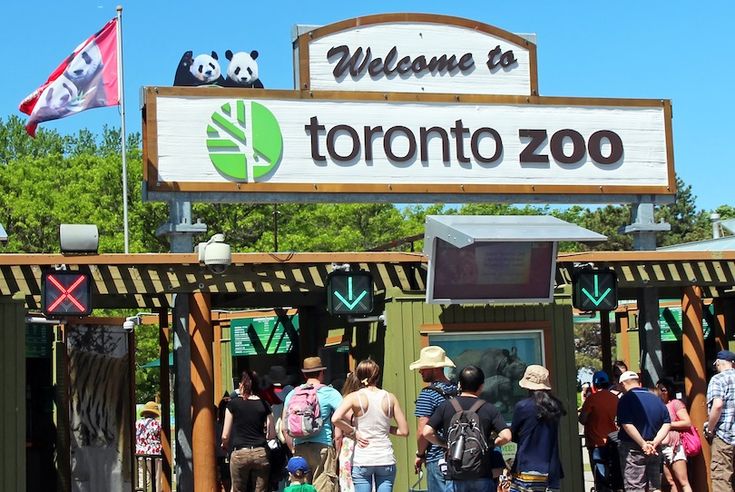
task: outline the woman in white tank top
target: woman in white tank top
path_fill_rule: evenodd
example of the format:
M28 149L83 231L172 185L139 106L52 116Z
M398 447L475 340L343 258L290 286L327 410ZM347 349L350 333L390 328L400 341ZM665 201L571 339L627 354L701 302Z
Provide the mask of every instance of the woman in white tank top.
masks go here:
M333 415L332 422L349 437L353 437L357 444L353 457L352 475L355 492L392 492L396 471L396 462L389 435L408 436L408 425L403 411L394 395L377 387L380 371L378 364L369 359L359 363L355 371L356 376L363 386L360 390L346 396L340 406ZM351 425L344 417L351 411L355 417L355 426ZM396 427L390 424L395 419Z

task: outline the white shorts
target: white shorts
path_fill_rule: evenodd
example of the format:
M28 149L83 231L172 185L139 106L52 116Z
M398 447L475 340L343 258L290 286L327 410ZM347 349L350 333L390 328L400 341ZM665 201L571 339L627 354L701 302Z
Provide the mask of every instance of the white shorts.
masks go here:
M680 442L675 448L671 446L667 445L662 445L660 449L663 457L664 462L668 465L670 465L677 461L686 461L687 459L683 446Z

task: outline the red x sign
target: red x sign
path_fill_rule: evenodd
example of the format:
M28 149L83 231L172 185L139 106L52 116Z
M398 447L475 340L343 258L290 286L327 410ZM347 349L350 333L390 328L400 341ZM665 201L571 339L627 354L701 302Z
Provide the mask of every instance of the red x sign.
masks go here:
M90 300L91 282L89 273L65 271L49 271L43 273L42 282L42 311L47 316L85 316L90 314L92 310Z

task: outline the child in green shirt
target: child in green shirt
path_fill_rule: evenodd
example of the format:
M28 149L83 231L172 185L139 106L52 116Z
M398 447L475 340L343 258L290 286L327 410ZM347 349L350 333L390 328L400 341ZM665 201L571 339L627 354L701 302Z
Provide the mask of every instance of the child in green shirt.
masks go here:
M294 456L288 460L287 468L289 475L290 485L285 488L284 492L317 492L313 486L307 483L307 475L309 471L309 467L305 459L300 456Z

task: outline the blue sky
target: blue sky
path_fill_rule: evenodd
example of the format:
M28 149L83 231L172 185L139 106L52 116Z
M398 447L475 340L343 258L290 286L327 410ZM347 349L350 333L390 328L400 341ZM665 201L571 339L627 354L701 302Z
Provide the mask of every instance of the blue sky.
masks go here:
M730 93L735 85L734 57L735 45L731 32L735 2L721 1L696 4L682 1L618 2L563 1L492 2L486 1L443 2L392 1L352 2L341 1L291 2L167 2L142 0L122 2L127 122L128 131L140 131L139 89L143 86L170 85L183 51L208 52L215 49L223 60L225 51L259 50L260 76L266 88L291 89L293 85L291 30L295 24L325 24L362 15L387 12L430 12L475 19L515 33L536 33L540 95L672 99L675 165L678 174L693 188L699 208L709 210L723 204L735 205L732 190L735 160L729 152L735 131L733 98ZM23 98L46 80L49 74L77 45L115 15L116 2L77 0L70 2L5 2L0 9L0 41L9 73L0 80L0 116L23 115L16 109ZM41 126L72 134L82 127L98 132L103 125L120 126L117 108L100 108Z

